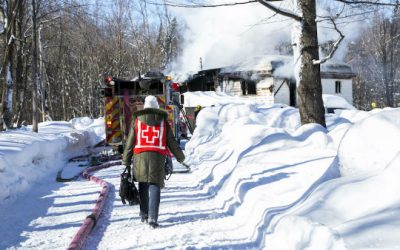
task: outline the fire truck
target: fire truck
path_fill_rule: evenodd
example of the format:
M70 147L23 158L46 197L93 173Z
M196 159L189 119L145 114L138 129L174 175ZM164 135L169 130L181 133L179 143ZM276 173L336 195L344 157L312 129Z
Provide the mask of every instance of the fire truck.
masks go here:
M180 117L181 107L179 103L180 99L179 85L173 82L169 76L165 76L161 73L157 72L147 72L144 76L140 76L133 80L125 80L109 76L105 78L106 87L102 89L102 94L105 99L105 126L106 136L105 143L111 146L121 152L129 134L129 129L131 125L132 113L143 108L145 96L152 95L157 98L160 108L164 110L168 113L168 121L173 131L175 137L179 142L183 133L182 124Z

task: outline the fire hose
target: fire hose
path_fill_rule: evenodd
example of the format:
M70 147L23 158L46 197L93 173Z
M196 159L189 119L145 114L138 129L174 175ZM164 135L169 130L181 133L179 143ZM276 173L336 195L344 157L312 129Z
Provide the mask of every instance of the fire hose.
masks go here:
M109 184L103 180L92 175L90 173L101 169L106 168L117 165L121 165L121 161L117 161L113 162L109 162L99 165L92 167L87 168L82 174L83 177L100 185L102 189L94 207L91 214L86 217L83 223L70 244L67 249L70 250L76 250L81 249L85 242L88 236L91 231L95 226L102 211L108 195L109 191Z

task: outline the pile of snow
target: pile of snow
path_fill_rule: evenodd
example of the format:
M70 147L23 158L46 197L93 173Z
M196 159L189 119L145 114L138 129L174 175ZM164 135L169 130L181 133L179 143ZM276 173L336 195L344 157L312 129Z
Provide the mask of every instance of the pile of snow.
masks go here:
M105 139L105 123L104 118L94 119L92 119L87 117L83 117L81 118L75 118L70 121L72 127L77 130L89 132L91 135L89 138L92 140L86 144L90 145L94 145L101 141Z
M278 216L274 222L274 234L267 236L266 244L278 244L290 234L291 241L288 249L302 249L306 247L313 249L398 249L400 245L400 209L400 197L398 193L400 186L398 179L400 175L400 147L398 143L400 139L400 109L388 109L366 112L370 115L363 114L364 118L350 126L347 132L343 134L338 150L338 166L342 177L324 183L303 203L295 207L282 216ZM286 249L286 247L276 249Z
M396 249L400 247L400 209L400 197L397 193L400 188L400 184L397 180L400 175L400 148L398 144L400 137L400 109L378 109L368 112L356 110L350 106L343 106L349 109L339 113L327 115L328 130L312 124L304 126L300 126L298 111L290 107L265 106L254 104L224 104L208 107L199 112L197 127L190 142L186 144L187 161L191 164L204 188L221 179L226 180L224 184L214 184L218 187L217 197L224 196L224 201L235 200L239 203L232 212L236 220L230 222L238 227L250 224L255 227L261 223L264 237L247 246L258 248L263 247L270 249L384 249ZM297 150L311 157L318 149L333 154L332 162L325 168L322 163L312 171L324 170L319 180L307 175L302 177L304 183L310 182L310 190L298 196L298 202L293 202L295 190L302 187L292 188L293 181L284 182L285 190L290 189L292 200L284 200L287 193L276 194L272 197L283 199L277 207L288 207L272 217L271 221L250 222L262 211L266 214L273 213L275 201L267 199L264 209L257 212L256 208L263 202L263 197L272 195L267 187L273 185L273 179L265 183L252 178L253 183L247 187L241 184L241 180L247 176L256 176L260 164L267 172L269 163L274 159L272 152L277 149L283 153L275 160L287 162L296 157L294 152L288 154L290 148L297 147L296 142L303 146ZM293 170L298 176L306 173L310 164L305 164L301 169ZM225 235L225 242L237 240ZM256 186L259 194L251 192ZM225 230L232 231L231 227L225 225ZM248 211L243 211L242 207L247 207ZM203 237L201 241L210 242ZM237 180L232 180L233 176L237 176ZM215 228L222 228L216 223ZM245 230L241 230L243 238ZM248 237L248 241L255 240Z
M53 175L64 166L68 159L75 156L87 153L86 149L102 140L104 136L104 123L103 119L94 120L87 118L78 118L67 122L45 122L39 124L39 133L32 132L31 126L21 128L0 133L0 204L27 190L36 182L42 180L45 176Z
M345 176L355 174L369 174L383 171L387 166L396 156L400 151L400 111L397 109L387 109L372 115L366 119L360 121L354 124L348 131L342 141L339 150L338 155L340 159L342 176Z

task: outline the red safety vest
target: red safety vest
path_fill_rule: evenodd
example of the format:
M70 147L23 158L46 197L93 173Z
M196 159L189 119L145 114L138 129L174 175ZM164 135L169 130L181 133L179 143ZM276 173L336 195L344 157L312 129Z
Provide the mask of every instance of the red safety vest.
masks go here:
M133 151L135 155L136 154L143 152L153 151L158 152L164 155L167 153L166 140L166 124L163 120L159 125L153 126L148 125L142 122L138 119L136 119L135 124L136 143Z

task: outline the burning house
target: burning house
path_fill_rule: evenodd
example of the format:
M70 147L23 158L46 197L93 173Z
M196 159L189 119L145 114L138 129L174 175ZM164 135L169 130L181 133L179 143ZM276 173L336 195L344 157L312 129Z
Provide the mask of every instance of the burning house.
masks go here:
M276 56L269 56L257 57L226 67L203 70L192 76L186 83L188 91L210 91L225 92L230 94L254 99L269 103L281 103L296 107L296 83L293 72L293 56ZM325 63L321 65L321 78L323 94L337 95L344 98L348 103L352 104L352 79L355 75L352 71L350 66L346 64Z

